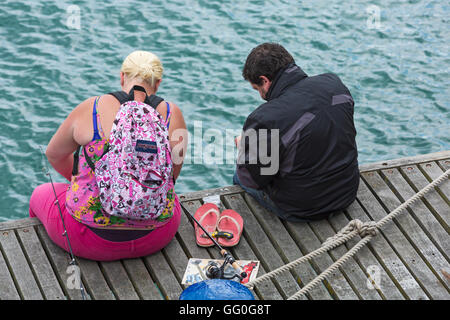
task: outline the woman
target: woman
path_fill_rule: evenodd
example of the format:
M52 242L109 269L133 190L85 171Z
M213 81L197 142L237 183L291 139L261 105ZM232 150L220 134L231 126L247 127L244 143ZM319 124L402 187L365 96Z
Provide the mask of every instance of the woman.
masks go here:
M186 127L181 110L173 103L167 103L155 95L162 81L163 67L157 56L147 51L134 51L124 61L119 75L123 92L117 92L87 99L76 107L63 122L49 143L45 154L53 168L72 183L54 183L73 253L77 256L93 260L107 261L144 256L158 251L168 244L174 236L180 223L181 208L173 187L182 167L183 154L172 154L173 164L172 179L166 201L167 205L162 215L165 224L156 228L149 222L134 223L132 219L124 219L109 215L101 209L98 190L95 180L95 174L87 163L84 151L88 153L89 159L98 159L107 148L113 123L122 102L129 100L152 103L168 128L171 149L183 150L187 143L185 134L179 139L171 139L181 132L185 132ZM36 187L30 199L30 216L38 218L44 225L50 238L58 245L68 251L68 247L55 197L50 182ZM74 157L74 151L83 146L78 157ZM139 87L142 91L134 90Z

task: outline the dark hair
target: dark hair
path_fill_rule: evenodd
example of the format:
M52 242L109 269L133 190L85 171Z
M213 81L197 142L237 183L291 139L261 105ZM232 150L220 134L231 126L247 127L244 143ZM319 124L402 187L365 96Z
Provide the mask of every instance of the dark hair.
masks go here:
M290 64L295 62L290 53L282 46L276 43L263 43L253 49L248 56L244 66L242 74L245 80L257 85L261 84L260 76L266 76L271 81L273 80L279 70L285 68Z

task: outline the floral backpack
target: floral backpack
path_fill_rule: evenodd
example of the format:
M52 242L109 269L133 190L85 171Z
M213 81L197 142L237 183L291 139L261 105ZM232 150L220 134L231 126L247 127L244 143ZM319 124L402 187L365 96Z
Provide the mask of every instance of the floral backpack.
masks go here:
M162 117L153 107L145 103L133 100L124 102L120 107L112 126L109 141L109 150L94 164L87 159L88 163L95 172L96 182L99 189L99 197L102 207L108 214L131 219L148 220L156 220L165 209L167 196L169 190L172 171L172 164L168 130ZM133 90L146 91L141 87L135 86L130 94L134 97Z

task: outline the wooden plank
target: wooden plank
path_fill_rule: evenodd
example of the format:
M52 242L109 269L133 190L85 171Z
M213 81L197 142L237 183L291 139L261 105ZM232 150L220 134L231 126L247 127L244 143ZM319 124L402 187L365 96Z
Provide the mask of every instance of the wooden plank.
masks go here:
M266 281L253 289L253 293L256 299L267 300L280 300L284 299L279 290L279 283L275 280L270 281ZM241 238L241 239L238 245L229 249L229 251L236 260L253 260L258 261L258 258L250 246L245 238ZM261 276L270 271L264 264L260 264L257 276Z
M243 191L241 187L237 185L233 185L231 186L226 186L226 187L210 189L198 191L193 192L184 194L180 196L180 202L184 202L188 201L197 200L203 199L205 197L215 195L226 195L230 194L239 193Z
M429 163L429 165L421 166L423 165L420 166L430 181L437 179L439 176L443 174L444 170L446 170L450 169L450 164L448 164L450 161L448 160L444 160L446 161L439 161L438 163L441 167L433 163ZM449 203L450 197L450 181L448 180L447 180L442 183L436 188L441 195L444 199L447 204ZM443 169L440 168L442 167Z
M239 244L229 250L230 252L236 260L258 260L258 259L248 244L245 238L241 238L241 240ZM269 281L257 287L254 292L256 297L260 299L275 300L279 300L283 298L276 288L273 283ZM200 201L187 201L182 204L185 210L187 211L185 215L190 214L194 215L196 210L200 207L201 204ZM217 259L221 258L220 254L216 248L212 249L209 249L210 257ZM192 243L196 246L195 238L194 229L193 225L189 224L191 227L189 231L192 239ZM266 272L263 265L259 270L259 275L263 274Z
M272 281L265 281L264 283L260 284L254 289L253 293L256 299L267 300L281 300L284 298L278 290L279 286L278 281L274 280ZM254 252L245 238L241 238L241 239L238 245L229 249L229 251L236 260L259 260ZM260 264L257 276L261 276L270 271L264 264Z
M435 216L437 220L441 223L445 230L448 232L450 224L450 204L446 203L436 190L432 190L423 197L425 202ZM436 163L432 162L433 163L426 163L418 167L417 166L411 167L413 166L401 167L401 172L405 177L409 184L413 187L415 192L417 192L427 186L430 183L421 171L423 167L425 171L434 166L438 171L439 169Z
M265 233L264 231L240 194L228 195L224 196L224 201L227 206L240 214L244 221L243 235L263 265L266 265L269 270L274 270L284 265L285 264ZM286 298L291 296L301 289L293 276L288 272L280 275L275 278L280 287L282 295Z
M382 231L374 238L370 242L367 247L375 256L387 274L386 278L382 272L380 285L384 293L391 288L389 279L393 281L395 285L406 298L414 300L420 300L429 299L409 270L387 241ZM369 213L373 214L374 211L382 209L365 185L361 181L357 197L364 205ZM364 222L374 220L365 213L358 201L354 201L346 210L350 220L357 219ZM350 245L360 239L356 237L348 242ZM395 294L393 289L390 293ZM384 290L385 286L388 289ZM366 199L372 199L369 201Z
M435 161L439 163L439 164L443 169L443 171L447 171L446 170L450 169L450 157L448 157L448 158L444 160L437 161Z
M183 203L182 205L185 211L185 217L187 225L185 231L189 234L186 235L184 240L188 239L188 244L190 249L198 251L200 250L208 253L208 257L205 253L205 258L222 259L222 257L218 248L214 246L209 247L205 248L201 247L196 244L195 233L195 227L194 229L195 224L189 216L192 215L194 217L195 213L202 204L199 200L188 201ZM183 241L184 244L187 244L186 241ZM195 258L199 258L199 256L194 256Z
M357 263L354 258L350 258L341 269L341 271L346 277L353 288L363 300L379 300L382 298L377 291L369 289L367 285L367 276ZM335 235L337 233L332 228L327 220L321 220L317 221L311 222L309 224L322 243L326 241L326 239ZM335 262L336 261L348 252L345 246L340 246L328 252ZM336 215L343 215L341 213Z
M161 251L160 251L148 256L143 258L153 277L157 282L157 284L165 298L171 300L178 300L181 293L182 289L181 285L176 278L171 269L170 266L164 257Z
M90 295L89 299L100 300L115 300L114 295L109 286L103 274L97 261L94 261L81 258L78 257L77 259L81 272L81 277L85 286L86 291L88 291Z
M24 249L26 255L33 269L40 287L44 295L45 299L56 300L61 300L66 298L58 282L58 280L46 255L41 243L33 227L18 228L16 232L19 237Z
M107 281L110 285L111 289L118 300L135 300L140 299L136 292L121 262L122 261L100 261L100 267L103 271L104 274Z
M35 226L40 225L42 224L38 218L25 218L23 219L22 219L7 221L0 223L0 231L4 231L9 230Z
M0 234L0 246L3 252L6 256L21 295L26 300L41 300L43 297L35 278L34 279L33 271L30 267L16 237L14 230L2 231Z
M0 294L0 300L20 300L21 298L17 290L13 279L10 273L6 261L0 249L0 289L1 287Z
M99 300L113 300L115 297L106 280L99 266L98 262L81 258L77 258L77 260L81 270L81 275L85 288L89 294L88 298ZM70 259L67 253L56 245L49 239L43 226L39 226L41 229L41 235L45 240L47 246L58 271L62 283L66 284L68 275L66 273ZM80 291L75 289L69 289L63 288L68 292L70 299L75 299L80 300L81 296ZM132 298L136 298L138 296L132 296Z
M259 286L254 291L255 296L260 299L271 300L279 300L284 299L280 293L277 289L278 283L275 281L269 281ZM228 249L228 250L236 260L259 260L258 258L244 237L242 237L238 245L234 247ZM201 205L200 201L189 201L190 206L186 206L189 213L193 215L195 212ZM212 258L217 259L223 259L216 247L211 247L213 248L207 250L210 252ZM261 265L258 274L263 274L267 272L264 265ZM226 208L225 204L221 201L221 209ZM192 234L194 234L194 229L192 229Z
M436 243L433 242L418 222L413 217L421 216L425 221L427 214L430 219L434 219L434 217L427 209L420 200L411 205L409 209L395 219L398 223L400 229L410 241L427 264L431 268L450 294L449 289L445 283L445 279L439 271L448 266L448 258L442 255L442 249L438 248ZM395 180L398 183L394 185L391 181L385 182L380 175L372 175L369 180L372 184L373 190L382 198L387 210L392 211L398 207L401 203L395 193L403 192L408 185L404 180L403 184ZM396 175L399 179L403 179L397 170L385 170L385 178L395 177ZM394 189L397 185L400 189L394 191L389 188L388 182ZM440 226L436 220L435 228ZM414 191L409 193L413 195ZM422 207L425 213L421 211ZM435 230L437 233L441 230ZM403 203L405 201L401 199Z
M180 244L188 253L189 258L193 257L194 258L210 259L212 256L206 248L199 247L196 243L195 236L194 227L191 220L188 216L190 213L194 215L196 210L202 205L199 201L187 201L181 203L183 211L181 215L180 225L178 229L177 233L180 239Z
M297 222L289 222L287 221L283 223L291 236L305 255L321 247L322 244L307 223ZM326 281L330 284L329 289L333 296L340 300L355 300L359 298L350 285L340 270L338 270ZM330 254L323 254L311 260L311 262L317 272L320 273L324 271L333 264L333 261L329 255Z
M440 251L444 258L448 263L448 258L447 253L450 253L450 248L449 235L442 225L422 201L417 201L413 206L409 212L416 221L427 236L431 239L433 243ZM416 194L417 191L413 190L412 188L397 169L389 169L381 171L385 177L392 185L394 190L398 192L397 196L402 203ZM421 174L419 170L416 166L401 167L404 172Z
M171 267L179 283L181 283L183 277L188 263L189 258L184 251L181 246L176 236L164 249L163 247L163 253ZM183 284L183 288L185 288L184 286Z
M276 247L278 252L282 257L284 263L286 264L303 256L302 253L293 240L278 217L274 213L269 212L256 201L253 197L246 193L244 193L244 198L250 208L267 235ZM292 269L299 282L302 287L314 279L317 275L311 264L305 263ZM309 299L320 300L330 300L332 297L324 284L322 284L312 289L308 295Z
M196 244L195 235L194 223L191 218L188 218L188 215L194 215L197 210L202 204L199 200L192 200L190 201L182 202L183 210L186 214L181 216L186 219L184 232L182 236L183 242L185 247L188 247L191 257L209 259L224 259L220 254L218 249L214 247L208 248L201 248ZM257 260L247 243L245 241L239 244L239 253L241 253L243 257L250 257ZM263 287L263 293L268 300L269 296L272 299L282 299L281 296L273 286L268 287ZM238 252L229 249L229 251L237 261L239 259ZM261 293L257 290L253 293L256 299L261 298ZM195 251L202 253L191 254ZM252 255L247 255L250 251ZM177 232L181 232L179 228Z
M162 300L163 298L145 266L143 260L139 258L133 259L126 259L122 261L127 272L140 298L146 300Z
M393 247L397 249L398 252L403 251L402 258L413 271L424 287L432 299L448 299L448 292L439 275L435 274L436 267L442 267L447 264L440 253L409 214L406 211L391 223L384 227L382 231L388 238ZM386 211L392 211L401 204L396 197L377 173L362 173L362 177L367 181L387 210L373 212L373 218L377 221L381 220L386 215ZM404 232L400 231L400 226Z
M40 239L44 249L47 253L49 260L52 265L53 269L59 279L59 283L63 285L62 289L68 299L75 300L82 300L81 294L79 289L67 289L68 277L72 275L67 273L67 271L69 266L70 258L67 252L62 249L55 244L48 236L46 231L43 225L37 225L37 233Z
M385 169L403 166L412 164L416 164L425 162L441 160L450 158L450 150L445 150L447 151L443 151L427 154L414 156L396 159L391 160L387 160L373 163L363 164L359 166L360 171L363 172L372 171L381 169Z
M389 276L381 264L373 254L368 246L363 246L354 257L357 262L365 273L366 279L359 283L354 283L359 292L361 292L360 286L363 286L370 290L375 290L379 291L383 299L392 300L397 300L404 299L405 297L400 290ZM347 212L338 214L328 219L329 222L335 230L337 232L346 226L350 221L346 216ZM361 236L357 236L345 243L346 251L347 251L355 245L361 240ZM370 270L378 271L379 281L370 287L367 284L367 280L378 280L376 279L372 279ZM351 210L355 210L355 206L359 206L359 205L356 200L348 209ZM363 219L369 220L366 215ZM362 213L362 208L359 208Z
M322 243L318 239L307 223L302 223L286 222L286 226L292 236L301 250L305 254L309 253L321 247ZM340 300L356 300L359 298L350 285L340 270L338 270L327 280L330 283L330 287L334 290L330 293ZM313 265L319 274L324 271L333 264L333 261L329 255L330 254L323 254L312 260Z

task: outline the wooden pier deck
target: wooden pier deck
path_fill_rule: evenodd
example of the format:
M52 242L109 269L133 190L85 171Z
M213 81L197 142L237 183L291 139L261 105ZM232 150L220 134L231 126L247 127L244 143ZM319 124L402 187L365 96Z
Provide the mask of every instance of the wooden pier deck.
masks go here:
M360 166L361 181L357 199L350 207L330 219L311 223L293 223L281 221L256 203L253 198L243 192L241 188L234 186L191 193L180 196L184 212L194 213L205 196L220 194L223 205L240 213L245 220L244 231L239 245L230 250L236 259L256 259L261 261L259 275L275 269L318 248L325 239L333 235L353 219L378 221L450 167L450 150L436 153L370 164ZM309 293L304 299L368 299L372 300L389 299L450 299L449 229L450 219L450 180L428 194L391 223L350 261L331 277ZM219 252L214 248L200 248L195 244L193 226L186 214L182 214L181 224L176 236L168 246L158 253L143 258L109 262L97 262L78 258L84 286L90 299L177 299L184 287L180 284L189 258L219 258ZM81 299L80 290L67 288L72 273L67 273L69 255L52 243L39 221L35 217L0 223L0 299ZM350 242L255 288L254 293L257 299L287 299L351 248L359 239L355 238ZM369 276L378 281L379 286L370 285Z

